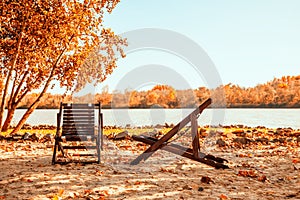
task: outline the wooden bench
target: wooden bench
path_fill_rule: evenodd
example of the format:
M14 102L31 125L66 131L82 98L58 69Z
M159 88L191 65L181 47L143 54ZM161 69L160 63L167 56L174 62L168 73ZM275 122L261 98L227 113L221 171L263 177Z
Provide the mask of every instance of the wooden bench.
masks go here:
M101 112L101 108L100 103L96 104L77 104L61 103L59 111L57 114L57 126L52 162L52 164L63 164L71 162L90 163L100 163L100 150L102 149L103 141L103 116ZM61 156L66 159L59 160L57 159L58 155L57 151L61 152ZM95 159L86 159L89 157L93 157ZM77 160L73 159L76 155ZM91 151L93 153L85 153ZM82 160L83 156L86 160ZM66 152L68 151L73 153Z

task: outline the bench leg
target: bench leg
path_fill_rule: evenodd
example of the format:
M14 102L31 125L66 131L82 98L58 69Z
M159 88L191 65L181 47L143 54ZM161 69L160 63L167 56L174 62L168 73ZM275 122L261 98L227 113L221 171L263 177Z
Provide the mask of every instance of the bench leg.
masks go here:
M100 138L98 137L96 141L97 155L97 163L100 164L101 158L100 159L100 155L101 149L100 151L101 146L100 148L101 144L100 146Z
M58 145L58 141L56 139L55 142L53 153L52 164L53 166L56 162L56 154Z

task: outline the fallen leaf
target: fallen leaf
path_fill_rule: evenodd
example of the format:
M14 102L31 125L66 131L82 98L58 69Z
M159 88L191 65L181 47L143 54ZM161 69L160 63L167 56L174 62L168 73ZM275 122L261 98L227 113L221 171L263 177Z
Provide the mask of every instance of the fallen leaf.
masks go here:
M54 200L61 200L62 198L56 195L51 199Z
M258 177L258 181L265 182L267 179L268 178L264 175Z
M220 200L227 200L228 198L226 195L222 194L220 196Z
M91 190L87 189L89 190L84 190L84 194L87 195L91 194L92 192L92 190Z
M98 195L103 196L108 196L109 194L107 190L104 190Z
M172 169L161 168L160 170L161 172L165 172L174 173L174 170Z
M60 189L58 193L58 196L62 196L64 192L64 189Z
M96 175L99 176L103 175L104 173L104 171L96 170Z
M213 180L211 178L207 176L204 176L201 178L201 182L204 183L208 184Z
M133 184L136 185L141 185L142 182L138 181L137 181Z
M186 185L182 188L185 190L192 190L194 188L190 187L192 186Z
M238 176L242 176L247 177L256 178L257 177L257 173L256 172L252 170L247 170L249 171L245 170L241 170L238 172Z
M131 145L123 145L119 147L122 148L126 150L128 150L132 148Z
M297 194L292 194L285 196L288 198L292 198L297 197Z

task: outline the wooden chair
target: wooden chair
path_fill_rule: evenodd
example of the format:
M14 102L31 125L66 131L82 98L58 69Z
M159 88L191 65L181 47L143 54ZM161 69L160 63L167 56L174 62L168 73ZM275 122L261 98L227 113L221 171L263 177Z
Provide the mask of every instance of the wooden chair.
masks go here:
M151 145L148 149L131 162L131 165L135 165L139 164L142 160L146 160L155 152L160 149L182 156L214 167L218 169L220 168L225 169L229 167L222 163L229 162L225 159L213 156L209 154L205 154L200 151L200 147L199 138L197 117L201 114L203 110L209 106L213 101L209 98L198 107L190 114L159 139L143 135L135 135L131 137L135 140ZM191 123L192 148L186 147L181 146L176 144L172 144L170 141L172 137L179 133L180 130L189 123L190 121Z
M103 140L103 116L101 112L101 108L100 103L96 104L81 104L61 103L60 106L59 113L57 113L57 128L56 132L54 149L53 153L52 164L64 164L72 162L89 163L100 163L100 150L102 150ZM62 153L62 158L58 160L58 151ZM76 157L78 159L73 159Z

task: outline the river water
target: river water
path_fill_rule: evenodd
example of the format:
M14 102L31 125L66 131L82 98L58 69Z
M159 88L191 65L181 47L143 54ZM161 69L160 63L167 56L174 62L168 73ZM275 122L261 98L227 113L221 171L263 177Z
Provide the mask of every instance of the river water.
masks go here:
M271 128L286 127L291 127L295 129L300 129L300 109L262 109L205 109L198 119L199 125L235 125L240 124L252 127L263 126ZM186 116L194 109L101 109L104 117L104 125L109 125L124 126L128 125L132 126L140 126L162 124L166 123L171 124L171 123L176 124L182 120ZM35 125L43 124L56 125L56 114L59 110L51 109L36 109L27 121L28 124ZM18 109L13 120L13 125L17 122L25 111L24 109Z

